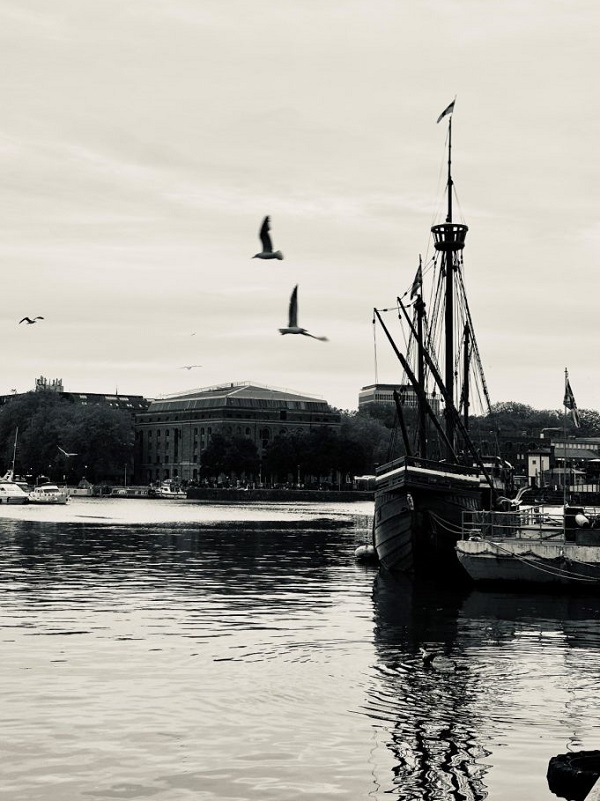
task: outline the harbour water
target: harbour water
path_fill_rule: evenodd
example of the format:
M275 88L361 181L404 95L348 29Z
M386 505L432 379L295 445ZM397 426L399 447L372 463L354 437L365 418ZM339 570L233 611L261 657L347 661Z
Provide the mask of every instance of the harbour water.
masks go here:
M268 799L359 799L537 801L553 799L545 778L549 759L560 752L600 748L600 657L599 598L447 591L388 576L353 561L354 547L367 540L372 503L210 505L191 501L76 498L66 507L0 507L0 708L2 712L0 798L15 801L89 801L93 799L256 801ZM452 658L448 671L426 666L419 652L420 647Z

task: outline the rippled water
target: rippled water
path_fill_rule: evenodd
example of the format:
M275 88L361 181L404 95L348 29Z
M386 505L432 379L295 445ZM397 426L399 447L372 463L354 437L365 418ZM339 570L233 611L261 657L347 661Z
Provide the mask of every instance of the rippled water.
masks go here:
M0 508L0 706L1 712L0 797L17 801L78 801L82 799L154 799L158 801L270 799L476 799L541 801L554 798L545 782L548 760L558 752L600 748L599 689L600 599L472 593L458 595L382 575L353 561L354 547L366 539L371 504L213 506L191 502L77 498L67 507ZM449 670L426 667L418 648L452 657Z

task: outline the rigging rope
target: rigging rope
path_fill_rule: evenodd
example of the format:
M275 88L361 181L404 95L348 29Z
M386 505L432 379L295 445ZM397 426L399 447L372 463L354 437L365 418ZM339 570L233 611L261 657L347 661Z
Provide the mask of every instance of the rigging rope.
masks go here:
M510 551L502 547L496 542L485 540L486 543L495 547L500 551L517 560L523 562L529 566L544 573L560 578L566 578L579 581L597 583L598 579L594 577L585 576L562 568L556 567L544 566L531 560ZM570 560L563 554L566 561L575 561L577 560ZM530 551L530 552L534 556L536 555Z

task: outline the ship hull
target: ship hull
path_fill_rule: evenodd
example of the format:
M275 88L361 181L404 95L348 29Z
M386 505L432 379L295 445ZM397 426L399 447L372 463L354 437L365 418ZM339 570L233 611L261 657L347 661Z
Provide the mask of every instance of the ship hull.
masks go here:
M481 495L477 473L471 470L423 460L404 459L378 469L373 534L373 542L380 564L389 571L421 575L451 576L464 574L454 550L461 531L463 513L481 508Z

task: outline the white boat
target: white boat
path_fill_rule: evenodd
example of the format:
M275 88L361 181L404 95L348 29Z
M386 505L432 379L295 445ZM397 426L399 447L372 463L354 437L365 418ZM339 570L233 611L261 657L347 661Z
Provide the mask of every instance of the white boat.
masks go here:
M507 512L482 511L465 515L461 540L455 546L458 560L472 581L478 585L489 585L506 589L527 587L556 586L587 591L600 590L600 510L566 506L550 508L541 506Z
M151 497L177 499L187 499L187 493L176 483L171 480L166 480L161 482L156 486L152 487L149 491L149 496Z
M21 486L15 482L6 478L0 478L0 504L25 504L29 502L29 496L27 492L25 492Z
M29 502L39 504L65 504L69 502L70 496L68 490L50 482L40 484L30 491L29 496Z

